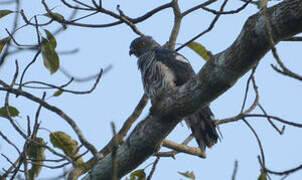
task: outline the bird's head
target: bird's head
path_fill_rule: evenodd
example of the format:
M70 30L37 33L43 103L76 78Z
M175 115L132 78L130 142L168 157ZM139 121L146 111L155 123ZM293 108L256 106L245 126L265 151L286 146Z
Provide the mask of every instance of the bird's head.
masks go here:
M142 36L135 39L131 42L129 54L130 55L134 54L134 55L138 57L142 55L147 52L156 47L160 47L160 45L149 36Z

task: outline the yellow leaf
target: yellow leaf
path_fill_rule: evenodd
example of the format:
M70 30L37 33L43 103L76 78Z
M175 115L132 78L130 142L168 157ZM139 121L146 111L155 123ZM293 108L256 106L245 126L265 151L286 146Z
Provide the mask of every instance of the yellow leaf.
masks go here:
M46 29L44 30L47 36L47 38L49 42L53 48L54 50L56 48L57 44L55 37L47 30Z
M0 18L1 18L9 14L14 12L15 11L5 10L0 10Z
M69 135L61 131L56 131L58 132L51 133L50 136L50 140L53 146L58 148L62 150L66 155L74 159L77 159L78 164L83 162L82 158L78 158L78 156L79 156L77 152L78 148L78 144L77 141L73 140Z
M130 180L145 180L146 179L146 175L144 171L144 169L141 169L137 170L131 173L130 178Z
M27 156L33 161L31 169L28 171L29 177L30 180L34 180L40 173L43 166L42 166L44 162L45 158L45 153L44 155L45 147L40 146L36 144L33 143L28 146L30 147L27 147ZM45 144L44 140L41 138L38 137L34 138L34 141L38 142L40 144Z
M53 95L55 97L59 96L64 92L61 90L56 91Z
M65 20L64 17L65 16L60 15L62 14L56 13L52 13L52 14L51 16L51 14L47 13L44 13L46 14L42 14L47 17L52 18L52 15L53 15L54 17L60 20ZM63 26L64 30L68 27L65 25L65 24L58 22Z
M211 57L212 55L210 51L206 50L206 48L202 45L200 43L194 42L192 42L187 45L187 46L199 55L206 61L208 61Z
M51 14L47 13L44 13L46 14L42 14L47 17L52 18L52 15L53 15L54 17L59 19L64 20L64 18L61 14L57 13L52 13L52 14L51 16Z
M7 38L1 39L0 42L0 53L1 53L5 45L10 39L8 36Z
M266 175L266 173L262 171L261 172L261 173L258 178L258 180L267 180Z
M195 180L195 175L193 171L190 172L188 171L184 172L177 172L180 174L190 179Z
M19 112L17 108L16 110L16 108L12 106L8 106L8 110L11 117L14 117L19 115ZM6 114L6 109L7 108L3 107L1 108L0 109L0 116L4 117L8 117L7 112Z

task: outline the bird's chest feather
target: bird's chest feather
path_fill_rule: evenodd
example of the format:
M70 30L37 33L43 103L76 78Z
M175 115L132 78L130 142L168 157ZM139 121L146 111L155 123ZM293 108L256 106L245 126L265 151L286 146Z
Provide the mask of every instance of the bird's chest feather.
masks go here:
M160 61L155 61L157 60L151 59L154 61L145 61L144 64L141 64L140 68L142 75L142 79L145 91L151 99L164 92L175 87L175 76L171 69L166 65Z
M175 87L175 76L173 72L172 73L171 69L166 66L166 65L161 62L157 62L155 63L158 69L159 69L159 73L162 77L161 76L163 83L162 81L163 85L163 88L166 89L170 89Z

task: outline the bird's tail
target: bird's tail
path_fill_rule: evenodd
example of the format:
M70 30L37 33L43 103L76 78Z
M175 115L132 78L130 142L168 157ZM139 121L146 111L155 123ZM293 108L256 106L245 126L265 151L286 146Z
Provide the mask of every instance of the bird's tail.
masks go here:
M201 151L205 152L206 147L210 147L217 143L218 135L213 119L213 114L208 106L185 118L186 123L188 124L192 131L192 133L196 140L201 150Z

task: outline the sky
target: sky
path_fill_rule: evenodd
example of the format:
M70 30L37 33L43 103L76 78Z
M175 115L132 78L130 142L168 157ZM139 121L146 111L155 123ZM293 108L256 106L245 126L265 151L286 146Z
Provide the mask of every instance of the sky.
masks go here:
M100 150L112 138L111 121L119 129L138 103L143 93L140 74L137 68L135 57L128 56L130 42L138 36L125 24L107 28L87 28L70 26L63 32L56 36L57 44L56 52L63 52L78 49L77 53L70 55L60 55L60 66L66 70L75 77L86 77L98 73L101 68L105 68L111 65L113 68L103 76L95 91L87 95L76 95L65 93L58 97L51 97L55 90L47 91L47 102L60 108L76 122L88 140ZM186 179L177 172L193 171L197 179L231 179L235 160L238 160L238 166L237 179L254 180L260 175L260 167L257 157L260 153L256 139L250 130L242 121L224 124L219 127L223 137L215 146L207 150L207 158L203 159L181 153L177 155L175 160L171 158L161 158L152 179ZM255 75L256 81L259 88L260 103L270 115L274 115L290 121L301 123L300 113L302 84L298 81L278 74L271 68L271 64L277 64L269 51L261 61ZM261 139L264 149L267 167L276 171L286 170L302 164L301 157L302 143L299 139L302 134L302 129L286 126L285 133L281 136L273 129L266 119L256 118L247 119L255 129ZM222 16L216 24L213 30L197 40L215 55L229 47L239 34L244 23L248 17L259 11L256 7L250 5L238 14ZM211 103L211 108L218 120L239 114L243 98L247 79L250 73L244 76L230 89ZM150 36L163 45L168 39L173 23L172 9L168 9L156 14L146 21L137 24L138 29L145 34ZM197 34L206 29L213 18L212 14L199 10L184 18L182 24L177 41L178 45L184 43ZM143 1L137 0L127 1L117 0L103 2L104 7L116 12L116 5L120 5L125 14L131 17L137 17L152 9L170 1ZM48 141L49 131L64 131L76 139L76 135L65 121L53 113L42 108L40 119L42 128L38 133ZM300 52L302 44L297 42L281 42L276 47L281 58L290 70L298 73L302 64ZM60 71L52 75L44 66L41 55L25 76L25 81L33 80L47 82L59 85L70 80ZM12 80L15 69L14 61L18 60L21 72L34 56L33 52L27 51L9 57L0 68L0 79L8 83ZM31 102L24 98L11 95L11 104L19 109L20 115L15 120L22 128L26 130L26 116L29 115L33 121L38 104ZM39 0L21 1L21 7L28 18L45 12ZM5 134L21 148L23 140L13 129L6 119L0 118L0 131ZM32 44L36 42L36 35L33 27L27 27L20 30L16 35L16 39L23 44ZM206 62L188 48L183 48L179 52L189 59L196 73ZM167 138L180 143L191 133L184 123L180 123ZM58 0L46 0L49 7L67 17L72 13ZM13 14L0 19L0 39L7 36L5 28L12 29ZM5 154L14 162L17 152L0 138L0 153ZM96 15L83 21L87 23L100 24L110 22L114 19L101 15ZM93 85L94 81L87 82L75 82L68 88L75 90L87 90ZM62 169L56 170L44 168L38 179L53 177L62 173ZM180 6L182 11L200 3L192 0L180 0ZM228 3L226 10L236 9L242 5L241 1L235 0ZM291 175L285 179L290 180L302 179L302 171ZM150 107L150 102L136 122L140 121L146 117ZM61 25L55 23L45 28L52 33ZM0 168L10 167L5 158L0 157ZM144 168L156 159L152 157L137 168ZM39 90L26 89L41 98L43 91ZM5 93L0 92L0 106L4 105ZM252 90L248 98L248 106L252 103L254 96ZM0 8L13 10L14 6L7 5ZM43 17L38 17L40 23L48 20ZM51 154L47 153L46 158L55 159ZM190 146L197 146L196 141L191 141ZM271 175L271 179L280 179L280 177ZM217 8L221 0L211 8ZM145 172L149 173L152 167L148 167ZM76 17L86 14L79 12ZM19 26L24 24L21 18ZM280 1L273 1L270 6ZM275 122L281 128L281 123ZM255 113L261 112L256 108ZM83 159L89 159L89 155Z

